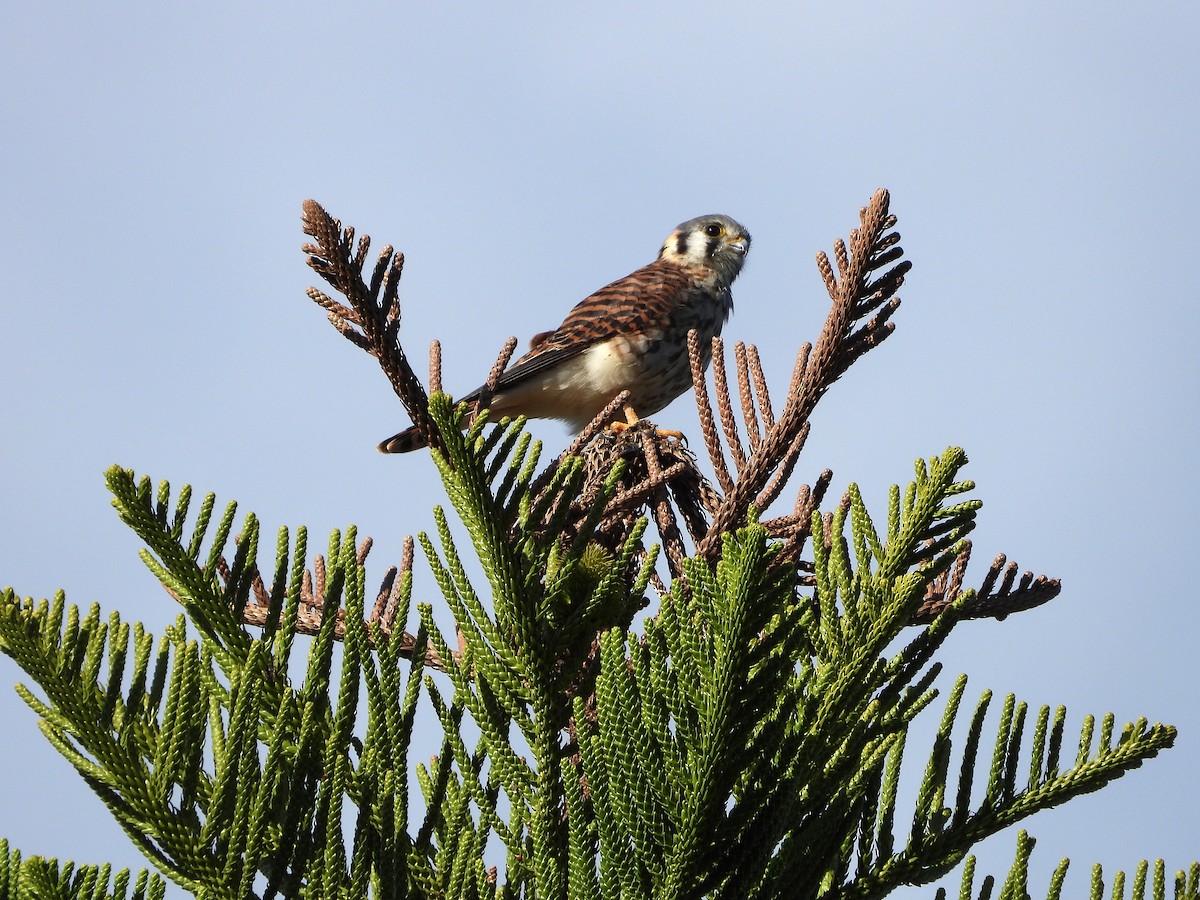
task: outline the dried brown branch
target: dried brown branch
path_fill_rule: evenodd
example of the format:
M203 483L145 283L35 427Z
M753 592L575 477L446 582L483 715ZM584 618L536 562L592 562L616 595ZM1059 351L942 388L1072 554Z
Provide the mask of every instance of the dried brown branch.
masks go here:
M584 462L583 489L575 500L564 528L567 536L572 536L591 510L604 484L619 463L623 466L615 491L605 507L595 539L612 551L623 543L638 517L647 511L655 525L671 571L675 575L682 571L682 562L689 551L678 522L681 518L693 543L708 530L707 508L715 492L699 471L694 454L671 436L658 432L650 421L645 420L619 432L608 429L599 429L579 452Z
M721 534L743 522L749 509L795 450L794 445L819 400L849 365L892 333L887 319L900 302L890 295L900 287L910 264L903 260L872 281L871 273L899 259L898 236L887 232L896 225L896 218L888 212L889 195L881 189L860 213L860 227L852 231L849 246L840 240L835 242L836 275L827 255L818 254L818 269L833 302L821 334L810 354L802 350L796 366L797 372L781 415L743 465L739 460L737 483L727 491L708 532L697 553L711 560L719 553ZM719 409L729 402L724 360L713 344L713 374ZM857 332L850 333L857 320L886 303L885 309ZM729 426L723 409L722 421L728 433ZM767 493L777 493L783 482Z
M740 341L736 341L734 346L735 356L735 362L740 404L742 408L744 421L749 445L752 451L756 450L762 442L762 435L752 390L746 345Z
M819 507L832 481L833 475L832 470L824 469L812 486L803 485L798 492L792 515L796 524L786 537L785 542L777 558L779 564L791 564L797 562L810 535L812 515Z
M688 347L692 379L703 439L722 493L732 492L734 483L726 464L723 447L716 425L712 406L709 398L704 371L710 356L705 354L700 346L698 336L695 330L690 330L688 336ZM706 349L711 353L711 346Z
M767 428L772 427L775 423L774 413L771 404L769 392L763 372L757 349L754 344L746 345L749 364L758 400L761 417Z
M1018 566L1001 554L994 559L980 588L969 597L959 615L965 619L990 618L1002 620L1009 614L1035 608L1055 598L1061 592L1061 581L1027 571L1017 580ZM961 588L971 549L967 541L954 565L928 586L924 600L911 619L911 624L927 624L948 606L962 598L963 592ZM1003 578L998 591L995 584L1002 574Z
M436 340L431 341L430 352L429 372L430 384L429 393L442 392L442 363L441 346L440 341Z
M729 389L723 340L718 336L712 339L712 364L714 380L714 392L716 396L718 412L727 445L740 477L745 464L746 456L741 443Z
M617 412L622 409L630 397L630 391L620 391L580 433L564 452L564 456L576 455L601 432Z
M516 338L509 336L503 345L490 371L483 388L479 393L472 407L469 421L471 421L490 406L493 393L498 382L509 362L518 343Z
M684 462L676 462L667 468L658 470L657 475L648 477L613 497L606 510L606 516L633 516L640 509L659 488L667 485L671 479L681 474L687 468Z
M662 486L665 480L655 437L648 428L638 429L647 469L647 481L657 484L652 490L652 508L670 573L673 579L680 577L683 572L683 562L687 555L687 550L673 510L667 490Z
M411 574L414 556L414 543L411 536L405 536L401 565L387 568L368 619L362 623L369 646L375 647L375 641L369 625L375 624L385 641L400 640L400 656L410 659L416 647L416 637L405 631L396 632L399 592L404 578ZM312 568L305 570L302 577L299 607L296 614L295 628L297 633L313 636L320 631L326 616L326 564L323 554L314 556ZM256 566L252 571L252 592L240 612L241 623L250 627L266 627L270 622L270 593L263 582L260 570ZM347 626L344 607L335 607L334 638L344 641ZM425 650L425 665L444 672L444 663L432 643L427 643ZM373 542L368 536L356 548L356 563L364 566ZM217 574L226 587L229 583L232 572L224 556L217 559ZM179 603L183 600L167 587L167 593Z
M362 279L371 242L365 235L355 243L355 231L351 226L343 229L340 221L331 217L315 200L304 201L302 218L304 230L315 242L302 245L310 267L349 301L350 307L339 304L315 288L309 288L309 296L326 310L332 325L353 343L375 356L414 424L432 446L440 446L440 438L428 417L428 395L412 368L398 340L401 313L398 298L398 287L404 264L404 255L386 245L377 259L368 282Z
M811 422L806 420L784 456L771 480L754 502L754 506L758 509L765 509L771 505L778 496L793 472L796 463L811 430Z

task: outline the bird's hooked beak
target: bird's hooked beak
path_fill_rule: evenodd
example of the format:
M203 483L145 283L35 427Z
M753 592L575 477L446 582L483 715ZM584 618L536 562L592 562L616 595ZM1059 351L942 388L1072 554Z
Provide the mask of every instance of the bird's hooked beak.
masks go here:
M728 244L729 249L740 256L745 256L748 251L750 241L748 236L742 235Z

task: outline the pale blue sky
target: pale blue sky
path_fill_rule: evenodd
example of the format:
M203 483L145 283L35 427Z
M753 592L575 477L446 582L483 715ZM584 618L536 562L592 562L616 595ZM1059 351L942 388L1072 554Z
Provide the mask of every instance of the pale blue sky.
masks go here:
M781 391L799 343L815 338L826 306L812 257L849 229L875 187L889 187L912 269L893 339L850 372L821 405L797 478L834 468L836 493L853 479L881 512L887 484L909 478L913 459L963 445L983 502L972 584L995 552L1065 581L1058 601L1010 620L962 625L941 655L949 674L970 673L969 699L986 689L1069 708L1072 729L1086 712L1175 723L1182 730L1176 748L1102 792L1024 823L1037 838L1035 895L1061 855L1072 857L1075 894L1095 860L1117 869L1162 854L1173 869L1200 855L1195 809L1200 790L1200 712L1193 661L1200 618L1191 590L1196 536L1197 290L1188 274L1196 248L1200 12L1194 4L719 4L693 3L495 6L272 4L13 5L0 16L0 94L5 313L0 583L39 598L65 587L71 602L118 610L160 634L178 611L137 559L138 544L111 511L101 475L112 462L239 502L273 528L308 524L318 537L353 522L376 539L374 572L398 559L402 535L431 526L436 480L428 457L380 457L373 445L407 421L374 362L338 337L302 292L313 281L300 252L299 203L311 195L348 223L405 251L403 342L420 362L432 337L443 340L447 388L461 391L480 383L503 339L549 329L583 295L650 260L675 223L709 211L735 215L755 236L727 336L757 343ZM141 860L79 778L45 741L11 686L23 676L0 658L0 833L25 852L136 866ZM1016 835L1007 832L980 847L981 871L1006 872ZM691 401L681 400L657 418L695 433ZM568 440L558 424L536 427L554 453Z

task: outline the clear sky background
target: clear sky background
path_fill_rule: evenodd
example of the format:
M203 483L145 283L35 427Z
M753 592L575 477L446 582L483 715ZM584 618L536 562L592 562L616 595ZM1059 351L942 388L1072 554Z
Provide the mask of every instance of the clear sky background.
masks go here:
M374 444L408 422L375 362L336 335L302 291L314 281L301 253L300 202L312 196L347 223L405 251L403 342L421 368L430 339L443 340L447 389L463 391L480 383L504 339L552 328L580 297L651 260L672 226L695 215L724 211L749 226L755 240L726 336L757 343L781 392L800 342L815 339L828 305L812 258L857 223L857 210L878 186L890 189L911 271L893 338L852 370L821 404L796 479L835 469L834 497L855 480L882 517L887 485L910 478L913 459L963 445L983 501L971 584L996 552L1065 582L1060 599L1007 621L962 624L941 654L948 674L969 673L968 700L988 689L1070 709L1069 743L1086 712L1176 724L1177 747L1103 791L1024 823L1036 837L1034 895L1062 855L1073 858L1071 894L1082 893L1093 861L1114 869L1163 855L1172 870L1200 856L1200 700L1196 699L1197 375L1196 209L1200 200L1200 8L1194 4L533 3L519 9L480 4L155 4L13 4L0 17L0 231L4 248L0 583L40 599L63 587L72 603L115 609L159 634L179 611L137 559L138 543L113 514L101 475L113 463L237 501L266 527L309 525L316 538L352 523L375 538L373 577L398 558L403 535L430 527L439 492L428 456L382 457ZM25 852L138 867L142 860L7 686L25 678L0 657L0 833ZM1010 831L979 846L981 872L1006 873L1016 840ZM657 418L695 435L696 411L684 397ZM552 422L534 429L558 453L568 436Z

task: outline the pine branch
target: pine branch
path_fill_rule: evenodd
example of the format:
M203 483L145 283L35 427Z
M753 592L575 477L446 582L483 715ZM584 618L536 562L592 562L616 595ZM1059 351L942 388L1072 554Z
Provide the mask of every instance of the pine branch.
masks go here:
M381 251L368 281L363 279L371 240L365 235L356 244L354 227L343 228L340 221L331 217L316 201L309 199L303 205L303 231L316 242L302 245L310 267L349 301L349 308L315 288L308 288L308 296L325 309L332 325L347 339L376 358L414 424L430 444L438 439L428 417L428 397L398 340L401 317L398 290L405 257L388 245Z
M1200 863L1192 863L1187 871L1179 870L1174 873L1172 893L1168 895L1165 862L1161 859L1154 861L1154 871L1151 879L1149 862L1143 860L1137 865L1129 894L1125 892L1126 872L1118 870L1113 875L1111 892L1106 891L1102 869L1098 864L1092 868L1089 896L1092 900L1124 900L1127 896L1132 900L1145 900L1149 897L1161 900L1169 896L1177 900L1197 900L1200 896ZM1015 900L1023 900L1031 896L1028 883L1028 863L1037 842L1023 830L1017 836L1017 850L1013 864L998 896ZM984 900L992 897L996 879L989 875L983 881L977 895L975 891L975 857L967 856L958 897L968 900L977 897ZM1049 900L1060 900L1070 864L1069 859L1063 859L1053 872L1046 895ZM940 900L945 900L948 892L940 887L935 896Z
M234 564L227 562L235 504L229 504L214 535L207 534L216 495L207 494L186 547L181 541L193 491L187 484L180 491L174 511L170 507L170 485L163 481L153 504L149 478L135 480L133 472L113 467L105 474L119 515L149 547L142 558L170 595L185 607L209 637L228 652L221 655L226 669L234 658L244 665L248 643L242 625L261 627L273 636L284 618L290 623L289 634L317 635L322 629L327 588L325 555L316 554L309 569L304 554L307 536L302 528L297 537L297 549L289 568L287 564L288 530L278 531L275 574L268 590L251 548L256 546L259 524L253 515L247 517L242 533L233 538ZM410 656L419 645L409 632L396 633L396 623L405 621L411 594L413 553L412 538L405 539L401 564L386 571L367 622L361 628L373 647L375 638L368 631L369 622L377 623L382 638L397 641L402 655ZM347 629L344 610L334 606L334 638L343 640ZM364 565L374 542L367 537L356 551L356 565ZM434 669L444 666L433 647L425 646L425 662ZM204 545L209 547L207 561L203 566L197 561ZM279 646L276 657L286 648Z
M911 265L905 260L874 278L873 273L897 261L902 253L898 235L889 232L897 220L889 211L889 193L879 189L860 213L861 227L852 231L849 250L840 239L834 246L838 269L836 277L825 253L818 254L818 266L833 304L820 336L811 353L803 347L784 408L763 438L751 440L757 447L748 457L741 452L720 344L713 343L714 373L718 405L738 473L737 482L725 490L725 498L713 518L710 534L697 548L700 555L710 559L718 552L721 535L744 518L748 509L789 457L793 460L810 414L826 391L857 359L884 340L894 330L888 319L900 304L894 296ZM748 386L740 393L744 417L756 434L758 426L747 375L740 379ZM722 468L718 443L706 426L706 441L715 470ZM714 418L697 391L702 424ZM878 309L877 315L854 331L855 325L867 314ZM689 344L694 360L697 351Z
M22 687L19 692L41 718L43 733L83 776L138 847L159 870L187 890L214 896L244 896L264 876L271 892L293 894L300 883L318 884L330 897L374 869L405 872L410 848L400 837L407 814L402 793L358 793L364 783L405 779L417 692L394 674L401 658L397 648L380 650L378 669L362 629L347 631L339 679L331 671L336 612L344 597L348 619L365 619L365 583L353 532L332 538L322 600L327 615L313 645L303 689L291 690L279 675L288 670L295 620L282 617L273 633L231 640L220 617L208 609L199 643L189 636L182 621L168 632L152 661L153 638L111 616L104 625L95 606L84 618L60 596L54 604L20 601L9 591L0 605L0 648L33 677L46 699ZM175 551L159 546L154 568L167 582L190 591L189 608L205 601L217 610L230 609L227 593L197 575L192 557L203 541L182 545L182 527L175 527ZM358 855L352 862L339 853L344 841L340 811L350 797L364 804L353 841ZM366 683L369 714L365 740L352 737L360 682ZM253 560L248 550L236 558L230 572L247 572ZM274 592L280 599L299 595L298 579ZM288 545L281 540L276 571L287 571ZM361 745L361 765L350 768L350 747ZM417 655L410 676L420 682L423 656ZM335 682L339 703L332 707L327 699ZM132 642L133 670L125 665ZM216 571L214 553L207 570Z
M1053 738L1047 742L1050 708L1042 707L1025 768L1030 772L1027 784L1018 789L1015 776L1021 767L1024 706L1008 696L998 728L988 787L975 809L971 807L973 774L977 768L978 729L991 697L986 693L976 709L968 739L955 768L960 777L954 806L946 806L951 757L951 736L966 678L959 678L947 707L926 768L924 784L915 806L912 830L903 851L892 853L891 819L895 796L885 792L876 807L887 812L875 822L863 822L868 831L860 833L859 845L880 847L879 858L860 859L858 875L842 888L841 897L880 897L901 884L927 883L940 877L964 859L967 847L1036 813L1086 793L1093 792L1174 744L1176 729L1162 725L1149 726L1144 720L1126 726L1115 745L1111 742L1111 717L1106 718L1105 734L1095 743L1091 716L1084 720L1078 761L1071 769L1059 772L1058 755L1065 712L1061 707L1055 715ZM900 758L888 761L893 770L899 767Z
M58 859L37 857L22 858L20 851L10 850L7 840L0 839L0 900L24 900L31 897L40 900L160 900L165 894L166 882L143 868L131 885L131 872L126 868L113 873L110 866L77 866L69 859L60 866Z
M914 614L913 624L924 624L933 620L945 608L959 598L967 598L960 613L963 618L991 618L1001 621L1009 614L1035 608L1056 597L1061 591L1061 581L1027 571L1022 574L1019 583L1016 579L1019 568L1015 562L1006 562L1006 558L1002 553L995 557L980 588L969 592L962 592L962 581L971 553L971 543L966 542L952 570L948 570L927 588L925 599Z

